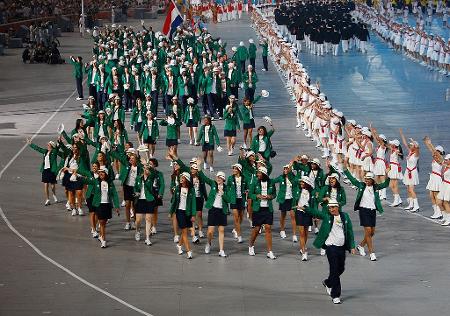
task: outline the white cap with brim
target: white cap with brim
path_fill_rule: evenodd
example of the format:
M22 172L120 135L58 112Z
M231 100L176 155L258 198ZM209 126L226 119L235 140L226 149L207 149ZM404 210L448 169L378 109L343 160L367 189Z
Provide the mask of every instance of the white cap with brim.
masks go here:
M372 181L375 177L374 173L370 172L368 172L364 175L364 179L372 179Z
M231 166L234 168L236 168L240 171L242 171L242 165L238 163L235 164Z
M249 157L256 154L251 150L247 152L246 153L245 155L247 159Z
M101 166L98 171L99 172L103 172L107 174L107 176L109 172L107 168L108 167L102 166Z
M339 202L337 200L333 199L331 199L328 203L328 207L339 207Z
M443 153L444 152L444 148L441 146L439 145L435 147L435 150L440 152Z
M223 179L224 180L226 180L226 176L224 172L220 171L218 172L217 172L216 176Z
M443 158L446 160L450 160L450 154L448 154Z
M399 140L395 139L390 141L389 140L389 144L393 145L397 147L401 145L400 144Z
M263 167L259 167L258 170L258 172L260 172L266 175L267 177L268 173L267 168Z
M315 159L312 159L311 163L317 164L319 167L321 164L321 163L319 159L317 158L313 158Z
M191 177L189 173L187 172L183 172L181 175L181 177L183 177L188 181L190 182L191 181Z
M315 186L312 180L307 176L302 176L300 179L300 181L305 183L309 185L311 188L315 188L313 187Z

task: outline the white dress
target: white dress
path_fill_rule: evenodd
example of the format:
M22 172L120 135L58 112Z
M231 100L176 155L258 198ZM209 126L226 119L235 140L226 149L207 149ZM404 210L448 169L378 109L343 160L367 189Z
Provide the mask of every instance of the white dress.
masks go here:
M406 164L407 164L403 179L403 183L406 185L414 185L414 186L419 184L418 163L419 158L414 154L409 154L406 160Z
M444 201L450 201L450 168L446 167L444 170L442 180L444 181L442 181L438 195L438 199Z
M388 177L391 179L403 180L403 175L401 172L401 165L399 164L398 153L396 152L392 152L390 155L389 163L390 165L390 169L388 173Z
M364 171L368 172L373 170L373 164L372 157L370 156L366 156L362 162L362 166ZM363 151L362 156L364 156L369 153L369 148L368 144L371 144L370 140L365 143L364 153ZM373 147L373 144L372 145Z
M377 176L385 176L386 174L386 162L385 158L386 152L386 148L378 147L376 153L376 157L375 159L373 173Z
M440 190L440 187L442 183L442 176L441 178L442 167L440 164L433 160L432 165L432 171L430 174L430 176L426 189L430 191L437 192Z

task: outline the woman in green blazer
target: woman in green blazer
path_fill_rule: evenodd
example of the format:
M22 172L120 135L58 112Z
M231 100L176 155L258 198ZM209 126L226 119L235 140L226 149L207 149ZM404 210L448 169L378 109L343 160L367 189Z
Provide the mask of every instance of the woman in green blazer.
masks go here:
M180 125L181 127L181 121L177 119L173 112L172 112L168 115L167 119L162 120L160 123L161 126L166 126L167 129L166 134L166 138L167 154L172 153L176 154L177 156L178 138L178 129Z
M196 147L198 144L196 137L197 133L198 125L201 120L200 110L199 109L193 98L189 97L187 100L187 106L184 112L183 122L185 123L188 130L190 142L190 146L194 144Z
M131 115L130 120L131 129L134 129L135 132L139 133L141 129L141 127L143 123L146 118L146 115L147 109L143 107L142 102L142 101L139 97L135 102L135 106L132 111Z
M243 143L244 148L250 148L252 140L253 134L253 128L255 128L254 113L253 114L254 106L257 103L261 97L261 95L260 95L255 98L253 102L248 99L249 98L244 98L242 108L241 106L241 111L244 133L244 145Z
M215 180L213 180L203 174L203 172L199 170L199 176L204 182L210 186L210 190L205 205L208 210L208 220L207 243L205 246L205 253L210 254L211 245L216 225L218 227L219 239L219 257L227 257L224 251L224 230L227 225L227 217L229 200L227 187L225 183L226 179L225 173L221 171L217 172Z
M233 174L228 177L227 184L230 207L232 210L234 222L233 237L239 242L237 243L242 243L241 228L241 224L242 224L245 206L246 196L248 192L248 186L246 181L242 174L242 164L237 163L232 166L232 170Z
M264 225L267 249L268 250L267 257L271 259L276 259L276 257L272 251L272 239L271 226L273 223L273 211L272 200L276 198L276 189L275 185L268 175L267 169L263 167L258 168L257 177L250 186L249 195L253 201L252 205L253 209L252 218L253 227L249 243L249 256L255 256L254 244L262 226Z
M272 137L275 130L271 122L270 123L271 130L267 131L266 127L262 126L258 127L258 134L254 137L252 141L251 148L255 153L258 153L262 155L265 160L270 160L271 156L272 148L271 137Z
M41 180L44 185L44 192L46 199L44 204L45 206L50 205L49 192L50 187L53 194L54 203L58 202L55 189L56 179L59 170L58 167L57 158L58 156L62 157L62 154L59 153L59 148L57 144L53 141L49 141L46 148L40 147L32 143L31 138L27 138L26 142L27 142L30 148L38 152L43 155L43 160L40 169L41 175L42 173Z
M225 122L224 129L224 136L227 142L228 156L233 155L233 151L236 141L237 130L240 131L240 127L239 120L242 120L242 116L235 100L235 96L231 95L228 99L229 99L229 104L225 106L224 117Z
M158 220L158 214L159 206L163 206L163 198L165 190L165 184L164 175L161 171L157 170L159 163L156 158L149 159L149 164L156 174L152 186L153 190L153 194L155 197L155 201L154 212L152 218L151 236L157 233L156 227Z
M141 139L141 143L146 145L149 150L150 157L153 157L156 147L156 143L159 137L159 126L153 112L147 110L146 114L146 118L143 122L139 134L139 138Z
M192 228L192 224L195 220L196 210L196 205L195 192L191 183L191 178L188 172L183 172L180 177L179 184L174 187L170 210L170 214L175 214L176 216L177 224L182 233L177 245L178 255L183 254L183 244L187 253L187 258L192 260L192 253L188 238L188 228Z
M287 212L289 212L291 220L292 230L293 231L292 240L294 243L298 241L296 231L295 213L292 206L293 193L293 189L296 181L295 176L292 171L292 166L290 164L283 166L283 173L272 181L275 183L278 183L279 185L277 197L277 203L279 204L280 216L280 236L282 239L286 239L285 222Z
M328 202L333 199L338 201L341 208L346 204L346 194L344 189L341 185L339 181L339 174L332 172L334 173L329 174L326 179L325 184L320 190L318 198L318 201L322 207L322 211L325 212L328 210Z
M200 127L198 136L197 137L197 141L202 147L203 156L204 164L204 170L208 169L208 161L209 165L210 172L214 172L214 148L217 143L217 149L219 152L221 151L220 142L216 127L212 123L211 116L204 116L204 124Z
M112 218L112 209L114 208L119 216L119 201L117 192L113 182L108 180L108 169L104 167L100 167L98 171L98 178L93 177L87 178L82 178L83 183L93 185L93 193L92 204L96 209L96 213L100 226L100 233L98 237L101 244L101 248L107 248L106 239L106 221Z

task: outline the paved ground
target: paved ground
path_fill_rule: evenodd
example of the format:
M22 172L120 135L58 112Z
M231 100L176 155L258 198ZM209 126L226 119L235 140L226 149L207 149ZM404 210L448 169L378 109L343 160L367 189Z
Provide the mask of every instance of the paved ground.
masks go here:
M358 256L347 256L347 272L343 276L343 306L333 306L320 284L327 271L327 261L314 249L310 249L310 262L299 262L298 247L274 234L274 251L280 257L275 261L266 260L263 239L258 239L256 246L257 257L248 257L246 243L239 245L232 240L229 225L225 246L229 256L226 260L216 257L214 247L211 255L203 255L203 245L194 246L194 261L176 255L167 216L167 208L163 207L157 235L151 248L134 241L132 232L123 232L123 218L114 217L108 228L110 247L104 250L89 236L88 217L71 217L64 209L64 202L43 208L39 169L40 156L28 149L16 155L23 146L23 139L33 134L45 124L35 139L40 144L54 137L59 122L71 127L81 104L74 99L70 66L22 65L17 54L0 58L2 73L0 80L0 141L3 149L0 158L0 206L10 223L34 246L34 250L11 230L3 219L0 223L0 315L121 315L125 314L186 315L348 315L359 313L370 315L437 315L447 311L448 301L445 295L450 279L448 238L450 230L398 209L386 208L385 214L378 218L377 251L380 260L375 263ZM404 119L402 124L417 122L406 132L431 133L449 148L448 131L448 104L431 96L442 93L449 79L434 77L424 69L394 54L375 41L375 48L371 47L367 56L326 57L321 59L303 56L312 77L319 78L332 103L358 120L373 120L385 134L393 136L398 125L384 114L389 111ZM271 66L271 72L260 75L259 89L269 89L271 96L257 104L256 117L271 116L277 129L273 139L278 155L274 162L274 175L287 160L299 152L319 156L311 144L295 126L294 109L287 97L281 80ZM210 27L212 33L228 41L228 48L255 35L245 20ZM89 56L90 42L65 33L63 53ZM354 222L356 239L362 238L356 214L351 211L355 193L347 188L349 204L348 210ZM217 155L217 169L227 170L234 159L221 155ZM180 156L186 160L198 153L184 143ZM387 97L386 83L395 84L395 98ZM423 162L421 172L424 184L429 165ZM367 59L379 61L377 67L366 68ZM415 102L406 101L394 107L402 96L412 98ZM376 106L377 110L361 106L370 103ZM168 163L162 163L162 170L169 171ZM417 109L419 105L427 109L427 114ZM164 153L160 149L156 155L162 159ZM421 202L426 209L425 198L422 193ZM280 229L275 219L275 233ZM58 187L58 196L62 199L62 191ZM247 227L243 237L248 240ZM112 295L123 300L120 304ZM223 123L217 123L221 132ZM398 75L408 72L408 77Z

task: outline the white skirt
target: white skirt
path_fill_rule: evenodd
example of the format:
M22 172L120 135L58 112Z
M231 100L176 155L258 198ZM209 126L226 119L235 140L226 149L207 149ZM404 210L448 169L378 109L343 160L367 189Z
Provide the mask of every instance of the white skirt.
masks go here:
M386 165L384 160L376 159L375 162L373 170L373 173L377 176L385 176L386 174Z
M450 201L450 184L448 183L442 182L438 195L438 199L444 201Z
M391 164L390 166L391 168L388 173L388 177L393 180L398 179L396 180L401 180L403 179L403 175L402 173L398 171L398 166L396 165Z
M441 177L437 175L432 173L430 176L428 183L426 187L427 190L435 192L439 192L442 183L442 179Z
M411 172L411 176L410 178L408 170L405 171L403 178L403 183L408 186L412 185L415 186L419 184L419 177L418 173L417 168L412 171Z
M373 165L372 158L370 157L366 157L362 162L362 166L364 171L368 172L373 170Z

